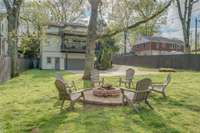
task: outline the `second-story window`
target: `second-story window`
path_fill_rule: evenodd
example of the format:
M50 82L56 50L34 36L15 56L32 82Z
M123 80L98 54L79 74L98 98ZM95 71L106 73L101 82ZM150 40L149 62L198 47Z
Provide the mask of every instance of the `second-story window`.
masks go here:
M157 43L156 45L156 49L159 49L159 45L161 44Z

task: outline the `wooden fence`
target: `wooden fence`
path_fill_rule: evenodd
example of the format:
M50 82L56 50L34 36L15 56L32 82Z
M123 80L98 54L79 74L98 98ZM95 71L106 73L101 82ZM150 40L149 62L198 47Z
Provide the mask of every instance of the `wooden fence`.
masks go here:
M9 79L10 79L10 71L11 73L10 69L11 71L10 66L11 66L10 63L10 58L8 57L1 57L0 55L0 83Z
M144 56L126 55L117 55L113 57L113 64L128 65L140 66L144 67L161 68L173 68L178 69L195 70L200 70L200 55L194 55L190 54L192 55L162 55L148 56Z
M4 57L0 56L0 83L2 82L10 79L11 68L10 57ZM18 59L18 66L17 70L18 68L19 72L20 73L31 68L32 68L32 61L31 59L19 58Z

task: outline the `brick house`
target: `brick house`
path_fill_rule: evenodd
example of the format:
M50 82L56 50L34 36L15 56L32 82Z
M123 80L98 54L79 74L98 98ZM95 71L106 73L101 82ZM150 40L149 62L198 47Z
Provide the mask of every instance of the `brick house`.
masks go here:
M132 49L135 54L138 55L162 55L179 54L183 54L184 52L184 45L183 41L176 39L170 39L162 37L158 37L152 36L154 37L146 36L144 37L139 37L136 42L136 46L135 44Z

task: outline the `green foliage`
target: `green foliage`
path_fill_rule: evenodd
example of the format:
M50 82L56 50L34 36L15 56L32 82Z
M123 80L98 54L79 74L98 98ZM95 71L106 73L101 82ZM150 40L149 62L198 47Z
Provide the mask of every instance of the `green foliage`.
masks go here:
M112 67L112 57L113 53L117 52L118 50L119 52L119 48L115 45L115 40L112 38L106 38L102 40L100 40L99 45L100 49L99 47L99 51L96 52L97 60L96 64L98 69L102 69L104 70Z
M40 41L37 36L37 35L33 33L33 34L23 36L21 42L19 50L20 49L19 51L26 56L33 57L37 57L39 53L40 47Z

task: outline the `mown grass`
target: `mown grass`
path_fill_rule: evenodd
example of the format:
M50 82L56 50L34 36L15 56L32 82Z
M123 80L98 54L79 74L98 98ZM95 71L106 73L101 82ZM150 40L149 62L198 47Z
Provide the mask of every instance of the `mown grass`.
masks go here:
M151 94L150 102L155 109L152 111L146 106L142 104L140 109L140 113L135 113L131 107L101 107L78 104L77 103L75 111L69 113L68 111L61 113L60 112L57 100L57 92L54 86L55 75L55 71L30 70L15 78L1 85L0 86L0 133L18 133L31 132L32 129L36 127L43 133L119 133L141 133L145 132L150 133L182 133L187 132L196 133L200 132L200 87L200 72L178 72L172 74L172 82L168 88L168 98L164 99L160 94ZM153 75L137 76L134 82L145 77L149 77L154 81L162 81L166 75L162 73L157 75ZM81 78L80 75L76 75L68 72L63 72L67 80L76 80ZM107 77L105 81L117 85L117 81L118 77ZM90 86L88 82L79 82L77 83L80 88L84 86L86 87ZM64 106L68 107L68 103Z

